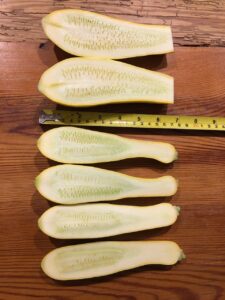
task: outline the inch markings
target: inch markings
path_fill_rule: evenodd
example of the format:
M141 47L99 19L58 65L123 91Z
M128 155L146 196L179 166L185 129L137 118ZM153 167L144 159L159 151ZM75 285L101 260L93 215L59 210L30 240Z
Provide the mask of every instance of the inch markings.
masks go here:
M97 112L70 111L58 110L52 110L46 109L40 112L39 121L40 124L55 125L66 125L93 126L116 127L146 128L189 130L198 130L225 131L225 117L216 117L194 116L186 116L164 115L132 114Z

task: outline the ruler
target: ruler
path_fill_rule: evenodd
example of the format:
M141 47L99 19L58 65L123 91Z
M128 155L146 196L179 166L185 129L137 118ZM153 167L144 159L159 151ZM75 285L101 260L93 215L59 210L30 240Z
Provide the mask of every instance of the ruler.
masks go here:
M199 130L225 131L225 117L214 117L196 116L162 115L139 114L119 113L97 112L71 111L45 109L40 113L39 120L39 124L54 125L60 125L93 126L116 127L144 128L165 129Z

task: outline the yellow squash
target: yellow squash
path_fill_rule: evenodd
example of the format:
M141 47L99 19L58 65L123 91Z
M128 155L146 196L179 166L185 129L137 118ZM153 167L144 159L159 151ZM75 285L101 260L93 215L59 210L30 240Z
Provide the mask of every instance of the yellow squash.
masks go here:
M85 58L71 58L62 61L56 64L43 73L39 82L38 87L39 91L52 100L60 104L71 106L91 106L103 104L136 102L159 103L173 103L174 99L174 84L171 76L137 67L124 63L107 59Z
M169 163L177 159L178 154L174 146L168 143L139 140L125 138L112 134L68 126L64 127L64 126L49 130L42 134L37 143L37 145L41 153L48 158L63 163L88 164L115 161L130 158L139 157L143 157L155 159L164 163Z
M173 45L172 34L170 26L160 25L148 25L133 23L112 18L92 12L73 9L65 9L52 12L43 18L42 23L43 28L47 36L59 47L65 51L74 55L117 59L139 56L168 53L173 51Z
M43 271L50 277L57 280L76 280L104 276L145 265L157 264L166 265L173 265L185 258L185 256L182 250L175 242L169 241L108 241L106 242L99 242L68 246L55 249L46 255L43 259L41 265Z

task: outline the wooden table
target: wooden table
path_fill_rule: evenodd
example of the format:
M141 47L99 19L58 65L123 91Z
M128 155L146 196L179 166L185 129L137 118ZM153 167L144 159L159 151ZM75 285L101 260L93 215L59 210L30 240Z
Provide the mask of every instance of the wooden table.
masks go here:
M145 267L100 279L77 282L60 283L47 278L40 269L40 261L47 252L55 247L83 241L62 241L50 239L37 229L37 218L51 205L35 191L33 182L36 175L42 170L52 164L37 151L36 142L43 130L38 124L38 114L42 108L56 106L37 92L37 83L43 71L56 62L69 56L48 42L40 26L40 19L49 12L59 8L72 7L91 10L138 22L172 25L175 45L175 53L164 56L129 59L130 63L150 69L159 70L175 76L176 101L174 105L165 106L132 104L102 107L97 110L146 113L190 114L220 116L225 116L225 47L225 1L195 1L181 0L177 1L147 0L62 1L38 0L34 1L2 0L0 4L0 121L0 187L0 300L48 299L65 300L112 300L116 299L125 300L174 300L178 299L191 300L200 299L204 300L225 299L225 140L224 133L214 132L207 133L203 132L109 129L103 130L125 136L149 140L161 140L171 142L178 148L179 160L168 166L145 159L137 159L114 163L100 164L100 167L119 171L135 176L148 177L166 174L171 174L177 177L180 185L178 193L170 199L139 199L118 201L118 203L137 204L144 205L168 200L181 207L181 214L177 222L170 228L148 231L116 237L111 240L175 240L184 250L188 258L172 268Z

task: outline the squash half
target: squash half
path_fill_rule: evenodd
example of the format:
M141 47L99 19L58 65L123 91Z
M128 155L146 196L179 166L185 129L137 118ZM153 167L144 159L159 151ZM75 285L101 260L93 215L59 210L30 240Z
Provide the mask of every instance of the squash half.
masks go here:
M174 83L172 77L158 72L148 70L117 61L104 59L88 58L69 58L58 63L46 70L41 77L38 86L39 91L53 101L60 104L68 106L80 107L114 103L142 102L151 103L174 103Z
M62 247L54 250L47 254L43 259L41 265L43 271L50 277L57 280L76 280L97 277L104 276L122 271L139 267L139 266L160 264L163 265L173 265L184 258L186 258L182 250L175 242L169 241L107 241Z
M130 176L116 172L98 168L86 166L65 164L67 165L59 165L46 169L37 176L35 180L35 184L38 191L46 198L54 202L62 204L73 204L89 202L94 202L112 200L116 200L131 197L147 197L170 196L176 193L177 189L177 182L173 176L164 176L153 179L147 179Z
M173 44L171 27L163 25L147 25L134 23L120 20L92 12L73 9L56 10L42 19L42 25L45 33L49 39L62 49L67 52L77 56L96 57L118 59L130 57L169 53L173 51Z
M154 159L164 163L169 163L177 159L177 152L173 145L168 143L138 140L121 137L113 134L105 133L75 127L71 127L60 127L49 130L42 134L37 143L38 148L43 155L52 160L63 163L88 164L115 161L129 158L142 157Z
M151 206L142 207L101 203L102 204L92 204L69 206L55 206L50 208L42 214L38 221L39 228L46 234L54 238L63 239L73 239L98 238L112 236L132 232L168 226L173 224L176 220L180 211L179 207L174 206L168 203L163 203Z

